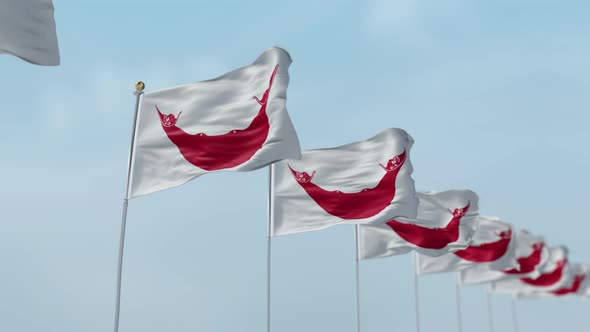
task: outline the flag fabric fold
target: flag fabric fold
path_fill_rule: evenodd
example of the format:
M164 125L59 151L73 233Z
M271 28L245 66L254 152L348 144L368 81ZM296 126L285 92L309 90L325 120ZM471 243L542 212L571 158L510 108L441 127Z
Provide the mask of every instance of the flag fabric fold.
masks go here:
M549 256L549 252L542 237L536 236L524 230L514 228L514 239L515 255L518 267L502 270L497 270L491 269L489 265L476 265L470 268L461 271L460 276L461 283L465 285L486 283L504 280L527 277L530 278L535 278L539 276L543 267L547 262Z
M359 227L360 249L360 259L369 259L407 253L411 250L415 250L426 256L439 256L468 247L476 229L476 219L478 215L478 195L471 190L448 190L450 191L417 193L418 201L417 219L402 218L392 219L383 223L377 223L364 224Z
M59 65L60 60L54 16L54 7L51 0L0 0L0 53L11 54L33 64L48 66L52 66Z
M298 138L286 109L287 88L289 80L288 69L292 59L284 49L272 48L266 51L252 64L232 71L214 79L143 94L141 99L137 122L132 168L128 198L132 198L181 185L205 173L220 171L253 171L283 159L300 159L301 153Z
M510 225L501 221L497 218L491 217L478 216L476 221L477 227L471 243L467 248L437 257L431 257L423 255L418 255L418 265L417 270L419 274L423 274L460 271L478 265L487 265L491 269L502 270L517 267L514 255L513 231Z
M272 236L278 236L322 229L338 224L352 224L373 222L380 223L399 217L415 218L417 203L410 159L410 150L414 141L404 130L390 128L369 139L333 148L303 151L301 160L284 160L273 165L274 173L272 180Z
M547 262L540 271L540 274L535 278L522 278L493 282L491 287L493 291L501 293L511 293L509 294L543 292L555 290L563 286L563 276L567 274L568 264L568 249L564 246L554 246L549 249L549 257Z

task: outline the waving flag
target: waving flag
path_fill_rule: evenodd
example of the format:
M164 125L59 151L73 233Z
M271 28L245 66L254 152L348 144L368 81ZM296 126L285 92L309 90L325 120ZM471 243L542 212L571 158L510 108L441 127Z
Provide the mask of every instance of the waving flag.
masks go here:
M582 270L586 272L586 276L582 282L578 290L577 291L576 295L583 297L587 297L590 296L590 264L586 263L582 263L581 266L582 266Z
M524 230L514 229L514 244L517 267L504 270L497 270L491 269L489 265L476 265L461 272L461 284L472 284L487 283L496 281L527 277L528 278L535 278L539 276L543 267L547 262L549 256L549 252L542 237L536 236Z
M485 265L492 269L503 270L516 267L516 262L514 258L514 246L511 226L495 218L489 217L478 216L476 221L477 227L471 243L467 248L460 250L438 257L432 257L421 255L418 258L418 273L421 274L458 271L478 265Z
M393 219L381 224L364 224L359 227L360 249L360 258L367 259L402 254L411 250L415 250L425 255L432 256L438 256L468 247L476 228L476 218L478 214L478 196L471 190L450 190L441 192L416 193L419 200L417 216L415 219L399 218Z
M570 296L576 295L580 296L584 296L584 293L588 284L588 273L590 272L590 268L587 264L573 263L569 263L567 269L565 269L559 287L553 290L541 291L535 291L530 289L524 290L515 294L517 298L525 299L546 298L552 298Z
M51 66L59 65L60 61L54 17L54 8L51 0L0 0L0 53L11 54L33 64Z
M526 293L543 292L555 290L563 286L563 276L567 273L568 253L567 247L562 246L556 246L549 249L549 256L548 261L543 267L537 277L533 278L522 278L510 280L506 280L493 283L492 286L493 290L497 292L514 294L521 293Z
M369 222L382 223L400 217L412 218L416 216L417 203L410 159L410 152L413 142L412 138L402 129L387 129L371 139L334 148L304 151L301 160L285 160L274 165L275 172L272 181L273 202L271 223L273 236L283 235L318 230L334 225L344 223L352 224Z
M215 79L144 94L141 100L136 133L129 198L136 197L183 184L205 173L220 171L252 171L283 159L299 159L301 153L297 136L286 109L286 93L289 79L288 70L291 60L287 52L279 48L273 48L264 52L253 64L230 72Z

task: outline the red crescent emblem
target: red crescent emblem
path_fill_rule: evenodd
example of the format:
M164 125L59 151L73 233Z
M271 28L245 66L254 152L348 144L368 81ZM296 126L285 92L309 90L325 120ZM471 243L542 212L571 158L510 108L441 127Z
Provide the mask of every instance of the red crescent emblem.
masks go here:
M313 200L323 209L328 213L334 216L344 219L362 219L371 217L376 215L390 205L395 196L396 190L396 179L400 169L406 160L406 151L388 161L387 166L379 165L385 170L385 174L375 187L367 189L363 189L359 192L351 193L344 193L340 191L328 191L311 182L315 172L314 170L311 176L306 172L300 172L295 170L288 165L295 179Z
M470 206L469 202L464 208L457 208L451 212L453 216L449 223L443 228L429 228L413 224L404 223L393 220L386 222L387 225L403 239L419 247L429 249L441 249L445 247L449 244L458 240L459 236L459 227L461 219L467 212Z
M260 110L246 129L234 129L225 134L210 136L204 133L199 133L191 135L175 125L182 112L177 115L161 113L156 105L156 109L159 115L162 127L171 142L175 144L184 158L192 164L207 171L211 171L230 168L240 165L249 160L257 151L261 149L267 138L270 129L269 120L266 112L269 95L274 79L278 70L278 65L276 65L270 77L269 85L261 99L254 96L253 98L260 106Z
M470 246L467 248L453 253L463 259L469 261L479 263L493 262L502 257L506 252L510 243L513 230L509 229L499 233L500 239L497 241L474 246Z

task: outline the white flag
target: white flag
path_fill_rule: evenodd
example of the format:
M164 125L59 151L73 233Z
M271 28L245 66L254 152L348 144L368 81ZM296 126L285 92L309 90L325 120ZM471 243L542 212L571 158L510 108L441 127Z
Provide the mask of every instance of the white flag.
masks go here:
M51 0L0 0L0 53L11 54L33 64L50 66L59 65L60 61L54 17L54 8Z
M573 263L569 263L567 267L563 272L562 281L560 282L561 286L554 290L542 291L534 291L529 288L515 294L516 298L525 299L554 298L574 295L583 296L588 284L588 273L590 272L590 268L587 264Z
M515 254L518 267L504 270L496 270L492 269L487 265L476 265L470 268L461 271L461 284L474 284L487 283L496 281L527 277L530 278L535 278L539 276L543 267L547 262L549 256L549 252L545 245L543 238L532 234L525 230L513 229L514 234Z
M286 109L286 95L289 78L287 70L292 60L287 52L277 47L266 51L251 65L235 70L215 79L144 94L141 100L136 133L129 198L136 197L183 184L205 173L219 171L252 171L286 158L299 159L301 153L297 136Z
M402 129L387 129L371 139L334 148L303 151L301 160L286 160L272 165L275 171L272 181L273 204L272 209L272 235L276 236L318 230L334 225L344 223L351 224L373 222L383 222L399 217L415 217L417 206L410 156L410 150L414 140Z
M541 270L539 276L535 278L523 278L500 281L492 284L492 289L497 292L514 294L521 293L528 293L542 291L549 291L557 289L562 286L562 280L568 259L568 251L566 247L562 246L550 247L548 261Z
M438 192L416 193L419 200L417 218L413 219L401 218L393 219L381 224L364 224L359 227L360 249L360 259L367 259L402 254L406 253L411 250L415 250L425 255L432 256L439 256L468 247L476 229L476 218L478 214L478 196L471 190L450 190L448 191Z
M492 269L502 270L517 267L514 254L514 246L511 225L501 222L498 218L477 216L477 228L470 245L465 249L437 257L431 257L423 255L419 255L418 260L418 273L422 274L459 271L477 265L484 264L488 266Z
M583 297L589 297L590 295L590 264L584 263L580 265L582 265L582 269L586 272L586 276L585 277L581 283L580 287L577 292L576 295Z

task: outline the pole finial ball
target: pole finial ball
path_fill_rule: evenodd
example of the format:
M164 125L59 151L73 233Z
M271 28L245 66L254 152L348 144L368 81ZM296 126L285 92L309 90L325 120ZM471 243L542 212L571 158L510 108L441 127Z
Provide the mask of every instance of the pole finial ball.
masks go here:
M140 81L137 81L139 82L135 83L135 90L138 91L143 91L145 87L145 86L144 82Z

